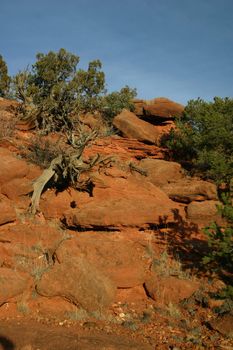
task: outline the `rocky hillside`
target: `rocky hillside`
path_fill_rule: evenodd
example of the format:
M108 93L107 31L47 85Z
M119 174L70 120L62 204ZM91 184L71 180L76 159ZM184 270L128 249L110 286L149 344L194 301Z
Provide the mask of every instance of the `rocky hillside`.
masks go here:
M28 331L26 338L10 332L15 319L24 326L36 321L48 324L56 335L56 326L62 328L62 332L69 335L73 350L77 348L72 342L77 334L83 334L88 338L79 349L191 349L204 348L215 349L230 346L232 334L233 315L216 316L213 309L222 303L210 297L211 293L222 287L222 282L205 272L200 262L207 249L206 239L201 229L214 220L219 220L216 208L218 197L216 184L189 177L179 164L167 160L167 150L159 147L159 140L174 124L174 117L182 114L183 106L164 98L158 98L150 101L135 100L135 113L124 110L112 121L117 133L109 135L99 116L89 114L83 120L87 132L98 126L102 131L102 136L97 138L84 149L83 158L85 165L98 154L104 161L81 173L79 188L59 185L56 189L48 183L43 192L35 215L31 214L31 201L34 185L43 172L42 158L57 148L60 152L67 147L63 135L38 136L36 131L28 125L19 123L15 117L14 107L16 102L0 99L1 132L0 136L0 320L3 326L0 335L11 336L19 349L47 348L49 342L41 342ZM48 334L51 349L68 349L66 342L53 343L53 336ZM35 328L39 332L42 328L37 324ZM96 333L95 341L89 337Z

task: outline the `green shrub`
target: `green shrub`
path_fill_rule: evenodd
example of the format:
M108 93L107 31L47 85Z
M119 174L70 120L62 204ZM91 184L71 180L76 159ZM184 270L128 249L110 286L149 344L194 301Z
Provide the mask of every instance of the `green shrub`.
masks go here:
M133 111L135 107L134 108L133 100L136 96L137 94L136 89L132 89L128 86L123 87L119 92L113 92L107 95L103 98L102 107L102 111L103 115L106 120L110 121L125 108L131 111Z
M208 255L203 258L203 263L208 265L211 269L219 273L223 276L227 276L233 272L233 206L232 204L233 198L231 190L230 193L223 195L222 199L224 203L218 207L219 213L226 222L225 225L220 225L215 222L208 227L205 228L204 231L208 238L208 244L210 251ZM231 297L233 300L233 287L232 276L229 284L228 278L226 279L228 284L226 289L222 290L220 294L221 297Z
M183 116L176 121L177 129L171 131L169 135L164 138L163 142L170 150L173 158L187 166L195 173L203 177L212 179L217 182L228 181L232 178L233 174L233 99L216 97L213 102L206 102L201 99L191 100L185 108Z
M224 204L218 206L218 210L220 214L227 222L227 226L222 226L216 223L216 222L205 228L204 231L208 237L208 244L210 248L210 254L204 258L204 263L209 264L211 263L215 269L223 268L230 271L233 271L233 211L232 200L229 195L227 196L223 196Z
M104 88L104 73L100 71L101 65L99 61L90 62L87 72L83 70L77 71L77 65L79 61L79 57L68 52L65 49L61 49L57 52L50 51L48 54L38 53L36 57L37 61L31 68L18 73L13 80L13 85L16 98L22 102L19 112L23 119L32 122L34 121L36 125L46 133L53 131L59 131L64 128L68 129L72 129L73 125L73 118L76 113L82 112L89 108L92 109L95 101L95 107L100 94Z
M1 54L0 57L0 97L7 97L8 95L10 84L10 78L8 75L8 69L6 64Z
M22 102L18 110L20 117L26 121L34 124L45 133L53 131L69 130L73 129L80 113L98 111L109 116L113 116L124 108L133 108L132 99L136 94L135 90L131 89L127 86L120 91L107 95L105 87L105 75L103 71L101 62L97 60L90 62L87 70L81 69L77 70L77 65L80 57L68 52L64 49L60 49L57 53L51 51L47 54L40 53L36 55L37 60L35 64L23 71L18 73L13 79L12 87L15 97Z

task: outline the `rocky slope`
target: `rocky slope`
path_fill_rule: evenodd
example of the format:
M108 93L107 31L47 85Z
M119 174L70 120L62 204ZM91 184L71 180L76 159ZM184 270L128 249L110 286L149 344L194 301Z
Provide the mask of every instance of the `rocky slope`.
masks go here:
M43 193L40 203L40 210L33 218L29 211L33 183L44 170L23 158L26 149L34 139L35 131L23 131L13 123L14 115L11 108L12 101L0 100L0 118L3 122L0 142L0 320L20 318L37 320L69 327L77 323L81 329L89 324L90 332L102 331L119 335L107 349L145 348L174 349L196 348L197 344L201 346L211 346L228 343L223 336L232 334L228 329L230 318L223 327L223 319L218 320L212 310L216 302L209 297L207 308L198 302L198 295L206 296L222 284L217 280L208 285L206 276L200 269L199 260L208 246L200 228L217 218L216 204L218 199L216 186L210 182L188 177L179 164L165 160L166 150L159 147L159 138L173 126L173 117L182 114L183 106L162 98L149 101L136 101L135 115L125 110L113 120L113 124L121 134L99 138L84 150L86 159L96 154L111 156L111 162L104 166L97 166L83 176L83 180L88 179L91 186L89 191L82 191L72 188L57 190L48 187ZM123 334L131 338L131 345L116 343ZM93 349L90 344L83 348ZM104 343L98 349L104 349ZM57 137L52 135L50 141Z

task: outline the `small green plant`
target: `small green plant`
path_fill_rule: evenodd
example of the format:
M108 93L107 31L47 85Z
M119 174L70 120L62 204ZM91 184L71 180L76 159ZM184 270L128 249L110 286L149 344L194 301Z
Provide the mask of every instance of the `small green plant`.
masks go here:
M166 309L166 310L169 316L173 318L179 318L181 315L180 311L177 305L174 304L170 302L169 303Z
M32 277L36 280L34 281L39 281L44 273L49 270L49 267L47 266L38 266L40 265L36 266L32 269L31 273Z
M27 303L28 302L26 302L22 300L23 301L18 301L17 304L17 310L24 315L28 314L30 311L29 307Z
M203 262L206 264L212 264L215 270L222 269L232 271L233 267L233 207L231 203L231 199L229 196L225 196L224 200L224 204L222 206L218 206L218 210L220 214L223 218L227 220L227 226L221 226L215 222L209 226L204 229L204 231L208 238L208 244L210 248L210 253L204 257Z

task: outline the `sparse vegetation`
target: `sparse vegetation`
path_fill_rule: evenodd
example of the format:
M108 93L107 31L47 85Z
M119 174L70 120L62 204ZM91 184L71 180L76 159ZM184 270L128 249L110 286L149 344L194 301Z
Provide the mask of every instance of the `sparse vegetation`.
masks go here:
M167 250L164 250L160 255L159 257L153 259L152 263L152 267L153 271L157 273L160 276L166 277L170 276L174 276L180 279L191 279L191 277L189 273L183 269L182 265L178 257L171 258L169 255Z
M206 227L204 231L208 238L208 243L210 250L209 254L204 257L203 261L208 267L217 272L223 277L227 284L227 287L219 295L224 298L229 298L233 299L233 285L232 281L233 261L233 219L232 192L229 193L223 197L223 205L218 207L219 213L226 222L225 224L221 225L215 222L208 227Z
M77 65L80 57L68 52L64 49L60 49L57 53L52 51L46 54L40 53L36 56L37 60L35 64L25 70L18 73L13 79L13 89L15 97L22 102L18 110L20 118L30 123L35 125L46 134L52 131L70 130L75 128L75 124L80 113L98 111L102 112L105 117L111 118L125 108L133 109L132 99L136 96L136 89L131 89L127 86L119 91L107 95L105 85L105 75L102 70L102 64L98 59L90 62L87 70L81 69L77 70Z
M8 70L6 62L4 60L2 55L0 55L0 97L7 97L9 92L10 84L10 78L8 75Z
M206 102L201 99L193 100L189 101L181 118L177 119L177 129L172 129L168 136L165 137L163 141L167 146L171 152L173 159L180 161L193 174L197 174L205 178L212 179L219 183L223 181L229 182L233 175L233 99L215 97L213 102Z
M3 138L8 138L13 136L15 131L15 126L17 122L17 119L13 117L6 118L0 117L0 126L1 124L0 133L0 140L5 139Z
M103 98L102 105L102 111L103 115L106 120L110 121L125 108L131 111L134 111L135 106L134 108L133 100L136 96L137 94L136 89L132 89L128 86L123 87L119 92L113 92L107 95Z
M17 310L24 315L28 314L30 311L30 309L26 301L20 300L22 301L18 301L17 304Z
M32 140L28 148L29 149L25 151L24 156L31 162L39 166L44 169L48 167L53 159L59 156L63 152L61 146L60 148L59 142L51 142L50 140L46 139L45 139L39 135L36 135Z

